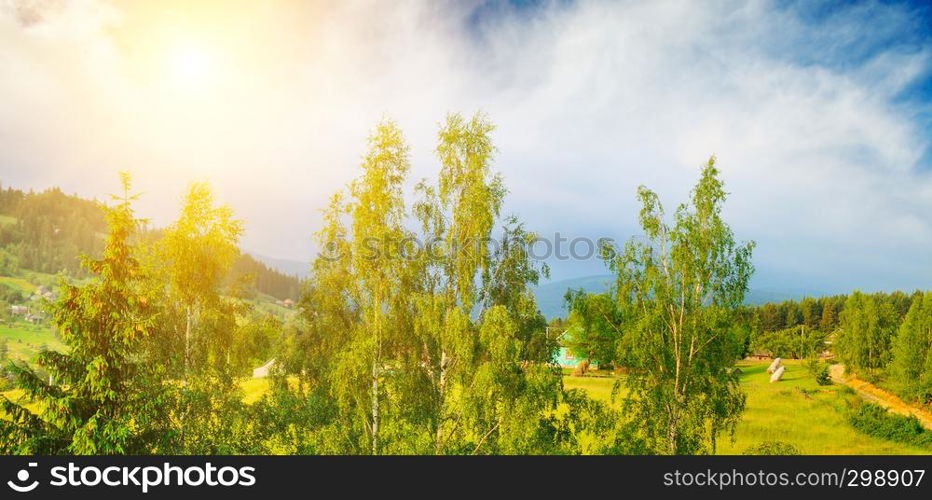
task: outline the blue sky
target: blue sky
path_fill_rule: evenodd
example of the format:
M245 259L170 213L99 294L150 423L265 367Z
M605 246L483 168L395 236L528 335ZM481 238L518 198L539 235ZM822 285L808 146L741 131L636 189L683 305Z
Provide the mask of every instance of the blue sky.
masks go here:
M131 169L145 192L139 208L158 225L170 222L187 183L207 179L247 223L246 247L263 255L307 261L316 253L311 240L327 197L355 176L368 132L381 117L394 118L405 131L412 149L412 182L437 173L433 152L437 123L449 111L484 111L496 124L497 164L511 191L505 206L543 236L627 239L637 233L635 191L642 184L658 191L669 210L685 200L703 162L715 153L731 196L725 212L739 240L756 240L756 287L829 292L932 288L932 10L918 2L662 1L493 1L199 2L13 1L0 8L0 178L6 184L39 188L52 185L97 198L115 189L117 169ZM601 262L595 260L551 262L554 280L604 273Z

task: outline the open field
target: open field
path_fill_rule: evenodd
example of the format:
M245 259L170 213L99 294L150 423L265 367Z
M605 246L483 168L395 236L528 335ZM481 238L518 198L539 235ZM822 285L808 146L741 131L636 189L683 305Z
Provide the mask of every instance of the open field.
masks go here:
M49 327L37 327L31 324L23 322L16 322L12 326L0 325L0 338L7 339L10 358L18 360L29 360L37 353L43 345L53 350L61 350L66 347Z
M857 403L857 396L841 385L819 386L799 362L790 360L783 381L771 385L766 369L770 361L742 361L737 364L742 369L741 385L747 396L746 408L737 427L733 442L725 435L718 444L718 454L740 454L749 447L765 441L782 441L794 445L804 454L931 454L930 450L904 445L875 438L859 433L847 423L846 412L850 405ZM615 377L582 377L564 376L565 387L585 389L593 398L609 402Z
M24 278L18 277L0 276L0 286L5 286L26 295L32 294L37 287Z

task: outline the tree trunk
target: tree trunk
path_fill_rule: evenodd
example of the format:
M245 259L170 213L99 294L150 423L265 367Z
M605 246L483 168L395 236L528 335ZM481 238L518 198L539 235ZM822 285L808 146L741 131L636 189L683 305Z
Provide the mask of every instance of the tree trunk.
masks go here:
M186 309L185 343L184 352L183 369L183 373L186 379L189 368L190 345L190 341L192 326L192 309L189 304Z
M435 437L435 454L440 455L442 451L442 437L443 417L447 369L449 361L445 351L442 351L440 363L439 382L439 391L437 415L437 425Z
M188 381L189 364L190 350L190 340L192 331L193 317L193 311L190 304L186 306L185 321L185 338L183 366L183 377L185 385ZM186 449L186 428L185 423L187 410L185 406L180 415L180 434L182 447Z
M371 418L372 454L377 456L378 452L379 442L378 436L379 430L379 399L378 395L379 391L378 372L378 363L373 361L372 370L371 403Z

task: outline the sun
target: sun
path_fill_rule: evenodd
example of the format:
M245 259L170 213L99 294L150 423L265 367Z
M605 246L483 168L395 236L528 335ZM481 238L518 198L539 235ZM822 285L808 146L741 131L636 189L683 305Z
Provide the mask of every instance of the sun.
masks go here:
M178 45L170 50L167 57L166 68L167 77L174 87L180 90L190 91L203 90L208 88L215 82L217 57L206 47L192 44Z

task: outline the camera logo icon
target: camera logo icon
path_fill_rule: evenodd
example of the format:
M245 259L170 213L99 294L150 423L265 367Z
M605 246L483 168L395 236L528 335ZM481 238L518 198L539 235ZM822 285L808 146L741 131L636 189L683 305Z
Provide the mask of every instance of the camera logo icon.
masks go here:
M23 493L33 491L39 484L38 480L31 483L26 484L30 477L30 472L26 469L22 469L17 472L16 481L8 481L7 483L10 488L17 492ZM37 467L37 463L31 462L27 464L29 468L33 468Z

